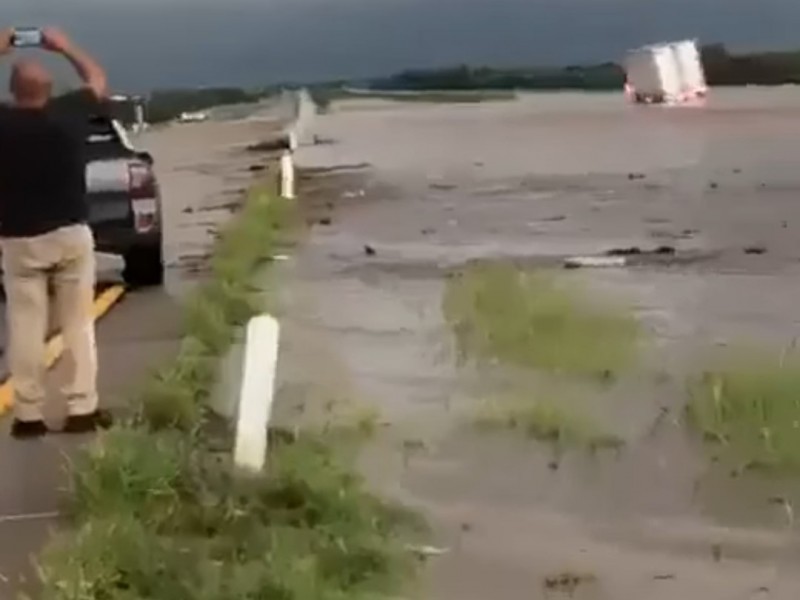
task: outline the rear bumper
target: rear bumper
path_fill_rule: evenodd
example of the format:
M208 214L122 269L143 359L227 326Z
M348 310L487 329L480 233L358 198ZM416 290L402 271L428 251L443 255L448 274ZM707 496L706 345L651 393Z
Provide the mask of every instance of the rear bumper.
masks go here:
M101 252L116 254L123 254L133 248L161 245L162 233L160 228L156 228L146 233L137 233L131 224L126 222L117 224L113 223L93 224L92 229L94 233L96 249Z

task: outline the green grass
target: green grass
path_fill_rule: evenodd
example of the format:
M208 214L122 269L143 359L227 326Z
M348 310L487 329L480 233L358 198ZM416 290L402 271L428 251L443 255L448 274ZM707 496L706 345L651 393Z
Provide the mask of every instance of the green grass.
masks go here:
M726 361L721 368L708 372L691 382L689 403L687 409L689 422L701 432L713 455L723 457L741 467L761 468L800 471L800 364L796 359L785 360L780 356L771 357L761 353L744 352Z
M541 399L515 397L497 399L483 403L474 419L476 424L480 429L518 431L539 441L553 444L562 449L597 450L605 448L618 448L625 444L622 439L604 430L600 424L564 401L558 402L551 399Z
M66 534L48 549L41 574L47 584L43 600L74 600L164 598L179 600L268 598L305 599L381 598L383 593L402 587L418 566L415 557L406 549L401 531L422 531L415 517L385 503L365 491L363 482L317 436L301 437L294 443L281 445L272 452L268 477L241 479L234 476L224 461L209 453L198 452L188 438L170 431L153 435L140 430L116 430L106 436L78 465L73 494L75 514L81 524L75 533Z
M554 274L546 272L525 272L508 265L477 265L457 274L450 279L443 298L443 313L455 336L457 350L462 360L495 361L520 367L532 368L551 373L610 379L633 365L637 357L640 329L636 320L623 310L590 300L587 293L578 287L568 285Z
M255 272L279 248L288 243L287 230L293 223L292 207L258 189L251 194L244 209L218 241L212 265L213 279L198 289L187 304L186 335L175 361L158 371L134 398L134 417L102 435L71 464L71 527L54 539L41 558L42 600L137 600L147 598L184 600L329 600L390 598L410 582L419 562L404 543L425 530L416 517L373 496L353 469L349 446L338 452L337 440L353 441L339 426L294 435L292 442L273 443L265 476L245 477L233 470L230 457L208 433L210 418L206 405L219 360L233 341L235 330L260 309L258 293L249 283ZM363 418L351 425L358 436L372 432L374 419Z

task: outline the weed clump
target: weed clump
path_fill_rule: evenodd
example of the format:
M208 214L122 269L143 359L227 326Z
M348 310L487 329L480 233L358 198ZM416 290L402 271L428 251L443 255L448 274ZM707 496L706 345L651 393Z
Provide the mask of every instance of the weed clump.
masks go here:
M570 288L547 272L523 272L511 266L499 265L480 265L468 269L450 280L444 296L443 307L445 318L455 334L456 346L461 360L498 361L515 366L538 369L544 372L607 379L634 363L640 333L638 324L633 317L623 312L588 301L580 290Z
M624 441L617 436L607 432L593 419L562 402L556 402L547 398L537 399L505 398L484 403L476 416L476 426L486 429L507 429L518 431L539 441L552 444L561 449L597 450L607 448L617 448L624 445Z
M707 372L691 382L687 412L690 423L696 427L713 450L741 467L800 470L800 364L795 360L786 360L749 352L732 359L718 369Z

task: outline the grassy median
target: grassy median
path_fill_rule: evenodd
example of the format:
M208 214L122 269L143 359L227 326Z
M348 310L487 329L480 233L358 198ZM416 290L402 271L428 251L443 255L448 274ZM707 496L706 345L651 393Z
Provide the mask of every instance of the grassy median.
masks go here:
M50 543L40 561L43 600L229 600L234 599L305 600L374 599L395 597L412 579L418 560L404 545L421 527L415 516L370 494L354 469L332 445L335 428L280 437L271 447L266 475L245 477L235 473L223 441L231 442L225 433L209 434L212 417L205 408L219 360L233 342L238 328L261 309L251 278L285 242L293 217L292 206L259 188L250 194L243 210L221 237L214 255L211 280L197 290L187 304L187 332L177 359L156 375L134 399L131 419L102 435L72 464L71 526Z

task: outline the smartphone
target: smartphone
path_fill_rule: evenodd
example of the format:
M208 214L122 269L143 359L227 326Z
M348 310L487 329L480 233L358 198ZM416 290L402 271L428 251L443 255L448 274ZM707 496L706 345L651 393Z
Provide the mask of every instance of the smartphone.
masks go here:
M14 29L12 40L12 45L17 48L32 47L37 47L42 45L43 37L41 29L30 27L22 27Z

